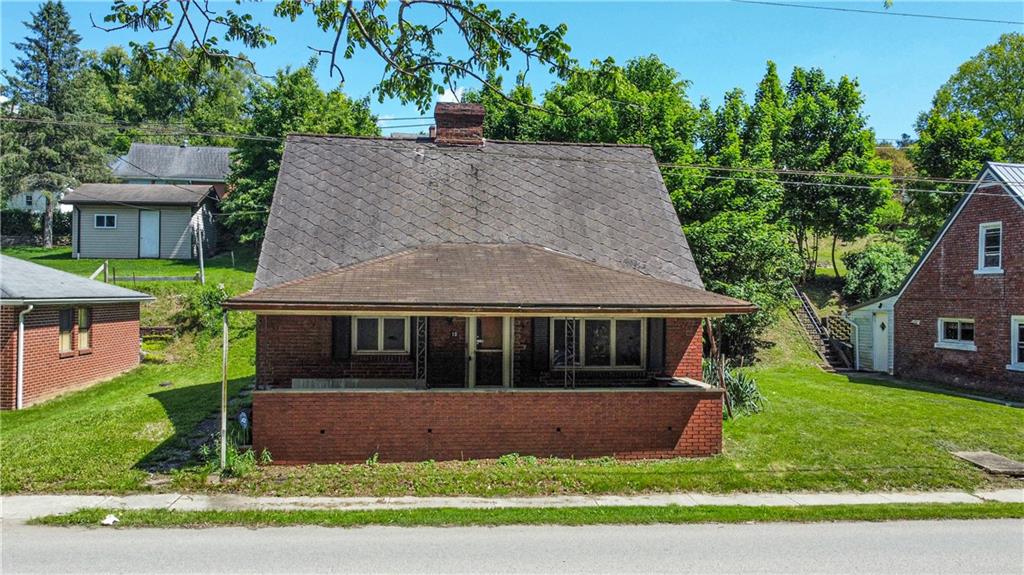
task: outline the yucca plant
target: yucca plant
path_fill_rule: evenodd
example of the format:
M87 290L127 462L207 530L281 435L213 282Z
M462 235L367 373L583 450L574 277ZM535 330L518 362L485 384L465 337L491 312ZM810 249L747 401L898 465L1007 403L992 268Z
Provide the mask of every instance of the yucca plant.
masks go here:
M748 372L739 370L732 366L726 364L723 369L727 405L723 406L726 415L734 417L741 414L752 414L760 412L763 408L766 401L755 379ZM719 378L715 364L712 360L706 359L703 363L703 374L705 382L715 385L719 384Z

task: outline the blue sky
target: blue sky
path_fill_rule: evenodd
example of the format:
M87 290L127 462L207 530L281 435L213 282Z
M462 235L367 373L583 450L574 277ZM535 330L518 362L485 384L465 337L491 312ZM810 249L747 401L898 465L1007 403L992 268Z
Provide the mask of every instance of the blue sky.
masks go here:
M928 107L935 90L965 61L1006 32L1022 31L1022 26L856 14L727 2L576 2L487 2L505 12L514 11L535 24L564 22L569 25L568 39L574 57L583 62L610 56L621 62L636 56L655 53L692 83L689 93L695 103L706 96L716 105L727 90L739 86L751 97L768 59L776 61L785 80L794 65L822 67L834 79L844 74L858 78L866 98L865 109L878 138L894 138L911 131L917 114ZM295 23L271 17L273 2L245 6L279 38L276 46L250 53L264 75L282 67L303 65L312 55L307 45L324 46L331 40L316 28L308 14ZM893 11L1024 21L1024 2L935 2L896 0ZM66 3L85 49L100 49L108 45L149 38L124 32L107 33L90 27L90 13L100 22L110 2L71 1ZM5 68L16 55L11 43L26 35L22 23L38 3L0 0L2 59ZM347 92L356 97L368 94L381 75L382 65L372 54L344 62ZM416 109L396 101L377 102L374 95L371 107L382 117L420 116ZM831 2L820 0L811 4L872 10L881 9L882 0L863 2ZM539 94L550 85L551 78L537 69L527 78ZM323 63L318 71L321 84L326 88L337 84ZM234 8L234 2L223 2L222 8Z

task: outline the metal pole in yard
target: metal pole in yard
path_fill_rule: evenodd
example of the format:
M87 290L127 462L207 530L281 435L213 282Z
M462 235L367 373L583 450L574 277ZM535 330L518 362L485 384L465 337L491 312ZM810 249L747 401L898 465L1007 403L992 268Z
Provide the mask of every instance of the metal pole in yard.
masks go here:
M109 283L108 278L109 260L105 260L103 265L104 283Z
M228 393L227 375L228 369L228 312L224 311L222 317L222 376L221 399L221 424L220 467L222 471L226 467L227 451L227 423Z
M200 277L201 285L205 285L205 274L204 257L203 232L197 228L196 233L197 238L200 273Z

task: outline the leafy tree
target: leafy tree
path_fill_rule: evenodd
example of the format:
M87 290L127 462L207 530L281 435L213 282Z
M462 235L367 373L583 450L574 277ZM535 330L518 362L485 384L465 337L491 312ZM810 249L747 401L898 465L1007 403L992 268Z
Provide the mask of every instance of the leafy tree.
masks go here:
M871 243L863 251L850 253L843 255L843 261L847 268L846 281L843 290L844 296L854 303L860 303L890 293L899 287L914 263L914 258L906 252L902 245L894 243Z
M985 135L985 129L980 119L968 113L955 111L946 116L934 109L929 115L921 118L918 123L919 139L909 150L909 156L918 171L930 177L970 180L978 176L985 160L1000 160L1004 155L1004 150L995 140ZM941 227L946 218L962 195L965 188L962 184L945 184L935 185L919 181L913 188L920 190L908 193L907 218L913 233L908 239L908 246L916 253L922 250Z
M793 270L799 269L799 260L785 226L770 222L763 212L723 211L706 221L683 226L695 260L709 290L743 299L758 305L759 311L750 315L728 317L722 321L723 335L720 344L724 354L734 357L750 357L760 344L759 339L767 328L776 321L778 308L789 299Z
M386 0L368 0L359 4L353 0L278 0L273 15L293 22L302 17L315 17L316 26L328 34L327 47L313 50L328 59L330 72L344 78L341 62L366 52L384 62L384 74L376 89L380 99L393 98L416 103L421 110L427 110L437 95L470 77L491 88L490 80L502 70L509 70L515 57L521 57L525 65L517 80L533 65L540 64L559 77L566 77L574 66L564 39L566 26L532 25L514 13L507 15L471 0L403 0L397 10L390 9ZM254 67L252 60L240 52L234 53L221 46L222 41L237 41L247 48L262 48L277 42L267 26L255 23L251 14L242 9L210 10L208 3L137 0L115 0L104 20L111 30L147 31L167 38L159 47L153 42L136 44L141 56L154 59L181 39L198 50L199 59L218 66L237 61ZM447 29L462 40L462 48L442 51L437 44Z
M376 123L366 100L353 101L338 89L324 93L319 87L313 74L314 62L295 71L287 70L279 71L271 81L254 80L250 88L251 96L246 112L250 119L252 131L275 139L270 141L244 139L239 142L233 155L233 169L227 181L231 191L221 207L227 214L226 225L242 242L257 242L262 240L283 150L283 139L286 134L295 132L358 135L379 135Z
M130 53L120 46L112 46L97 54L88 54L88 68L102 88L101 110L114 122L130 125L152 123L160 126L122 128L111 146L113 153L124 153L132 142L144 138L155 142L180 143L183 137L177 132L200 132L221 133L245 131L244 107L247 96L246 91L251 74L234 61L214 68L203 61L196 50L189 50L179 43L171 52L146 60L137 49ZM234 140L228 137L192 135L189 142L210 145L234 145ZM173 128L161 127L165 124L178 125Z
M78 46L81 37L70 27L70 17L60 1L46 1L32 16L31 22L26 23L29 33L25 40L13 44L24 56L14 60L14 74L4 73L4 93L10 97L7 113L18 117L18 121L4 121L1 139L0 174L5 196L18 191L41 191L46 199L43 236L45 247L52 247L54 206L64 191L83 180L102 180L107 172L102 151L96 146L97 132L86 125L56 125L55 121L87 122L95 119L89 111L89 96L91 92L88 77L81 74L82 56Z
M971 115L978 119L982 128L981 135L994 143L1005 145L1007 158L1013 161L1024 161L1024 65L1024 34L1015 32L1001 35L997 42L985 48L977 55L961 65L953 75L938 91L934 99L932 112L948 119L957 113Z
M775 159L776 165L796 170L858 174L886 174L890 167L874 155L874 134L869 129L862 109L863 99L856 81L843 76L838 82L828 80L820 69L807 70L797 67L793 71L787 91L788 124ZM805 275L812 276L815 270L818 239L823 236L832 237L832 259L835 270L835 245L837 239L852 239L866 234L870 215L892 195L887 181L879 180L793 175L786 175L783 209L793 229L798 249L806 264Z

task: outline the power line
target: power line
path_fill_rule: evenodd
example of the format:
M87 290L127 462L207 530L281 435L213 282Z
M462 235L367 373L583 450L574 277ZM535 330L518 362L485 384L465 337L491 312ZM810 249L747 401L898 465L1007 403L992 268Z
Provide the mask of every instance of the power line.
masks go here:
M981 18L949 16L943 15L900 12L887 10L883 11L803 4L799 3L778 2L763 0L730 0L734 3L806 9L875 15L957 21L1018 25L1024 25L1024 21L1019 21Z
M717 166L705 164L657 163L657 167L669 169L703 170L748 173L768 173L793 176L834 178L847 178L960 185L975 185L976 180L914 176L908 176L820 171L777 168L741 167ZM491 151L489 155L525 159L592 163L594 160L575 157L548 155L510 154ZM370 147L393 150L393 147L382 143L376 144L368 137L322 134L297 134L302 135L363 139L359 141L335 143L337 145L364 148ZM75 122L59 120L41 120L4 116L0 116L1 121L21 121L62 125L106 125L100 122ZM600 163L608 164L648 166L649 162L609 159L600 159ZM267 141L279 142L285 138L257 135L237 134L238 137L252 138ZM472 153L473 149L464 149L449 147L443 149L443 153ZM967 193L938 190L909 189L901 188L905 191L912 191L933 193ZM787 183L806 185L824 185L819 182L799 182L791 181ZM1024 182L1007 181L1006 184L1024 184ZM165 135L156 131L153 135ZM832 186L847 185L832 183ZM153 176L159 178L156 174L149 172Z

